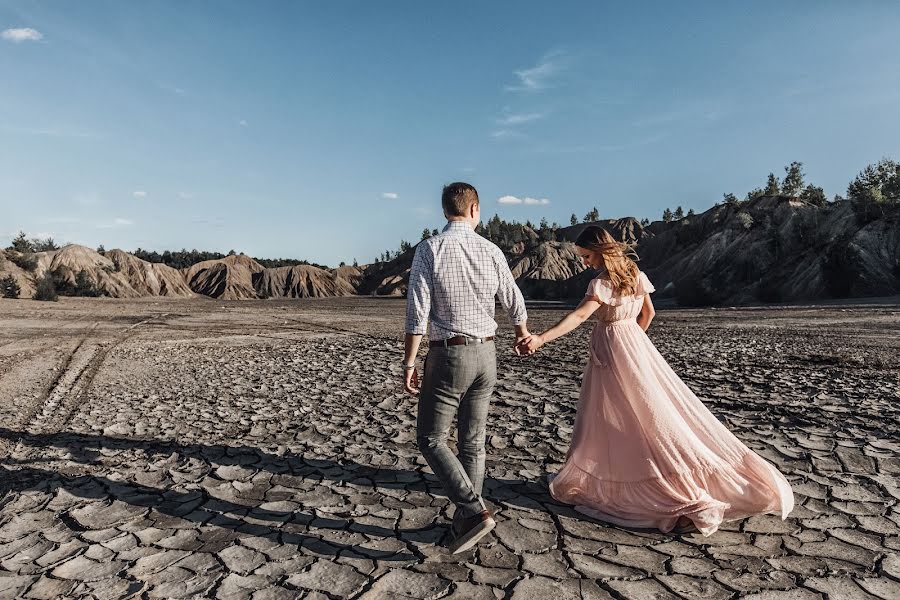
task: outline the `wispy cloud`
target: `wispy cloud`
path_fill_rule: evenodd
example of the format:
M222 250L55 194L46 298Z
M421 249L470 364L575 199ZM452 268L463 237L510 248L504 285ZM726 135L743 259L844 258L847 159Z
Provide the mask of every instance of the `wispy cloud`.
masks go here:
M490 133L491 138L500 140L505 139L520 139L526 137L524 133L513 129L502 129L498 130L495 130Z
M399 198L399 194L395 192L383 192L381 195L382 198L387 199L397 199Z
M147 193L148 192L139 190L137 191L132 192L133 197L138 198L145 198L147 197Z
M0 37L1 39L15 43L19 43L27 41L39 41L44 38L42 33L32 28L9 28L0 32Z
M96 224L97 229L111 229L130 226L134 225L134 221L130 219L118 217L110 221L104 221Z
M179 95L186 95L187 91L183 88L166 82L156 82L157 86L164 91L174 94Z
M547 115L544 113L536 113L517 113L504 115L504 116L497 119L497 123L502 126L513 126L528 123L542 119Z
M506 91L523 92L534 92L546 89L551 86L552 79L563 69L566 57L565 53L559 50L554 50L546 54L532 67L513 71L519 83L506 86Z
M243 127L247 127L248 126L248 122L247 121L243 119L238 122L239 126Z
M507 195L499 198L497 203L505 205L527 205L531 206L540 205L550 205L550 200L546 198L536 199L538 198L528 197L521 198L511 195Z

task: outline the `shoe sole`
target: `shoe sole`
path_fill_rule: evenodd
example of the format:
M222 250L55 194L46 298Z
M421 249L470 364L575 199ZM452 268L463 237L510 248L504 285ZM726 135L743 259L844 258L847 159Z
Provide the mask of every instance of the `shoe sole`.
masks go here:
M454 540L449 549L452 554L458 554L472 548L482 538L495 528L496 523L491 517L481 523L476 527L472 529L462 536Z

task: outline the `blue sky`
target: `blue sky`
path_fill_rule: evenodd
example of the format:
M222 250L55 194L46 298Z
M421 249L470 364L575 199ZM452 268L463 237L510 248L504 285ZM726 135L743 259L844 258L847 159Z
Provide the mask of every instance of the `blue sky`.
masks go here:
M417 240L423 228L442 227L439 195L443 184L464 179L479 188L485 219L496 212L506 219L564 222L597 206L603 217L635 216L657 219L665 207L705 210L729 191L741 196L793 160L803 161L808 178L834 196L866 165L886 155L900 160L900 2L827 2L679 3L545 2L445 3L401 2L0 2L0 244L19 230L82 244L125 248L237 250L260 257L296 257L327 264L370 260L402 239Z

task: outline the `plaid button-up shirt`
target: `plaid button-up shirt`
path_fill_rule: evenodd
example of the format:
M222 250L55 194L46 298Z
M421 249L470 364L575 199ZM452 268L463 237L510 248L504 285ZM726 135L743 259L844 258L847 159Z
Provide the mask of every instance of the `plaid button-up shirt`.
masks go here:
M504 255L498 247L473 231L465 222L451 221L440 234L422 241L417 247L412 265L409 282L406 327L406 333L424 335L430 320L430 340L440 340L460 335L482 338L494 335L498 326L494 318L496 297L507 312L514 325L526 322L527 316L523 295L516 284Z

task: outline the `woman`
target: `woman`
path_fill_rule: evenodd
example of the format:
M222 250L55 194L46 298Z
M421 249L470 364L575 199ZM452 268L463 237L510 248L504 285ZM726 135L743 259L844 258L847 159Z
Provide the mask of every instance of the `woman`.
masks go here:
M579 306L552 328L521 341L516 351L529 355L547 343L574 330L596 311L600 317L590 339L590 355L583 380L573 436L565 465L550 483L551 494L558 500L575 505L581 513L622 526L685 532L698 530L706 536L715 532L723 521L742 518L753 514L775 512L785 518L794 506L791 488L782 474L738 440L698 399L662 358L645 333L655 313L650 297L655 288L627 254L628 246L615 241L607 231L591 225L576 240L577 251L587 266L600 270Z

